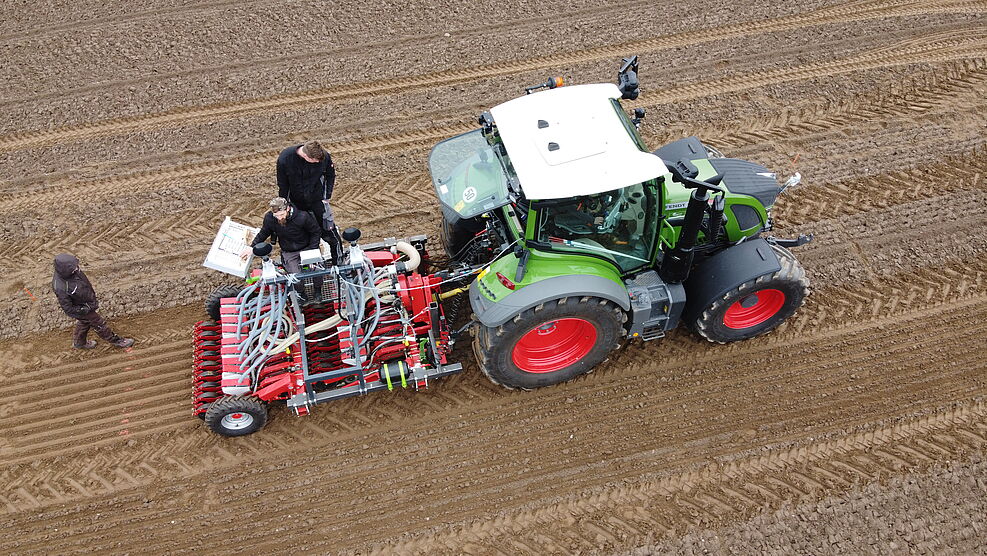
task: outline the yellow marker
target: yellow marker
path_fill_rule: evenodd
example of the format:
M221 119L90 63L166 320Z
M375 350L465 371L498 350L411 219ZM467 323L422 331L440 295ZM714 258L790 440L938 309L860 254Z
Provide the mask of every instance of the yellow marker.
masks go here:
M386 378L386 383L389 391L393 390L391 379L389 375L389 367L387 363L383 364L384 375Z
M452 297L461 293L467 290L467 288L461 287L462 288L457 288L441 294L438 296L440 300L443 300Z

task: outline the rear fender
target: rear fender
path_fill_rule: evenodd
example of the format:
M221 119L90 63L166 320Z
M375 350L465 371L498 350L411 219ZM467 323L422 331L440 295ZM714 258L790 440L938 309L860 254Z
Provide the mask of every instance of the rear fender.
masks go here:
M626 311L630 309L630 300L626 289L610 279L592 275L564 275L549 278L530 284L495 301L491 300L481 292L482 284L480 280L476 280L470 285L469 294L470 302L476 319L486 326L495 327L506 322L522 312L545 302L566 297L580 297L584 296L597 297L611 301Z

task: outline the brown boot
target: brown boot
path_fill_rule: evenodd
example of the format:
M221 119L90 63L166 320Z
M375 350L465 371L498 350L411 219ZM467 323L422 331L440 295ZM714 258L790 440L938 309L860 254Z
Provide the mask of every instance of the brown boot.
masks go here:
M78 349L92 349L96 348L97 344L96 340L91 340L83 344L73 343L73 348Z
M131 338L120 338L110 343L114 346L120 348L128 348L135 344L135 340Z

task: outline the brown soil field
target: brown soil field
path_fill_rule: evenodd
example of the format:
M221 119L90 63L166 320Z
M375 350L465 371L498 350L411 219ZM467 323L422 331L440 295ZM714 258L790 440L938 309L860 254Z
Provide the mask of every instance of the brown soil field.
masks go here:
M0 5L0 237L9 250L0 257L0 354L0 554L135 553L613 554L690 553L987 553L987 369L978 346L987 333L987 0L822 0L709 2L547 0L531 2L217 0L114 2L51 0ZM477 114L556 74L572 83L613 82L621 56L641 55L642 95L624 106L648 109L641 132L651 147L694 134L728 154L805 178L775 205L776 235L815 234L815 241L794 251L810 276L813 294L795 317L770 334L745 342L715 346L682 329L657 342L628 342L594 373L560 386L523 393L501 389L482 376L465 342L456 350L466 372L437 381L428 390L372 394L319 406L306 418L276 407L265 430L240 440L218 437L191 415L191 326L203 317L201 300L227 278L201 265L223 216L257 223L275 190L274 163L279 149L311 137L325 141L339 170L334 206L340 225L360 227L369 239L437 232L440 213L426 168L427 151L437 141L474 128ZM52 257L67 250L80 256L115 329L138 340L133 349L71 350L71 324L50 292Z

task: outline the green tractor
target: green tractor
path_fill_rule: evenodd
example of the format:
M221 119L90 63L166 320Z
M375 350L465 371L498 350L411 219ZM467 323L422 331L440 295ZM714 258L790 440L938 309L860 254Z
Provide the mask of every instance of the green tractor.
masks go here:
M780 193L801 180L797 173L782 186L772 171L752 162L727 158L695 137L678 140L651 152L637 133L645 111L639 108L628 116L619 101L638 97L637 56L623 61L616 84L594 84L562 87L559 79L525 89L528 94L495 107L479 116L479 128L436 144L428 162L443 213L442 241L453 262L482 269L467 289L473 313L474 352L488 378L507 388L531 389L564 382L592 370L626 339L656 340L681 322L711 342L733 342L769 332L795 313L808 295L808 278L789 248L804 244L812 238L780 239L764 235L771 230L770 211Z

